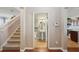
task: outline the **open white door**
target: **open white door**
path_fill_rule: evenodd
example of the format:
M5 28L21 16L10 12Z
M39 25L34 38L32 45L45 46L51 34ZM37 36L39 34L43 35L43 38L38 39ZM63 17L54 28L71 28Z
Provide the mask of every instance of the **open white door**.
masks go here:
M34 13L33 16L34 16L33 21L33 38L34 48L36 48L37 44L36 46L36 41L39 40L43 41L47 41L47 28L48 26L47 25L48 21L47 23L48 19L48 13Z

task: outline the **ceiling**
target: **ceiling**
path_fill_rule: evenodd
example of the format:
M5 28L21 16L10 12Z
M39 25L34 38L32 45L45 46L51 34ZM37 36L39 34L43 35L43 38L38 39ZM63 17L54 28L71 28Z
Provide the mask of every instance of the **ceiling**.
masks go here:
M18 11L17 8L13 7L0 7L0 16L9 17L13 15L16 15L20 13L19 9Z

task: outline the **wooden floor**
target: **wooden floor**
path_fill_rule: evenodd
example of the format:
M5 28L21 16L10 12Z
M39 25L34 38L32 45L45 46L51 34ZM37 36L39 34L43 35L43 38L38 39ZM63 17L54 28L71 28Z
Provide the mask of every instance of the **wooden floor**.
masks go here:
M35 48L47 48L47 41L41 40L35 40Z
M47 51L47 41L41 40L35 40L35 47L34 51L43 52Z
M75 42L70 39L68 39L68 51L71 52L79 52L79 44L76 42Z
M78 43L73 41L70 39L68 39L68 47L72 47L75 48L79 47Z
M62 52L62 50L58 49L53 50L49 50L47 47L47 41L37 40L35 40L34 44L35 42L35 49L31 49L33 50L26 49L25 52Z
M59 50L54 49L56 50L49 50L47 47L47 42L45 41L36 40L35 42L36 44L35 45L35 49L31 50L24 50L27 52L62 52L62 50L58 49ZM68 52L79 52L79 47L78 43L75 42L70 39L68 39L68 45L67 43L68 47Z
M27 49L26 48L25 52L64 52L62 50L58 49L53 50L49 50L47 47L47 42L46 41L36 40L35 41L35 49L29 49L31 50ZM68 52L79 52L79 47L78 43L75 42L70 39L68 39ZM19 51L15 51L11 50L13 51L8 51L11 52L21 52ZM0 51L0 52L4 52L5 51ZM7 50L6 52L8 52Z

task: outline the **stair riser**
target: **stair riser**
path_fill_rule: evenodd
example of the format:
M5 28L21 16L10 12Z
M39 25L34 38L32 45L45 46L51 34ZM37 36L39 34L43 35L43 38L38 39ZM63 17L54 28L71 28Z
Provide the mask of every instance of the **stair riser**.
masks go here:
M13 35L19 35L20 37L20 33L16 33Z
M20 35L15 35L15 34L11 37L20 37Z
M15 31L18 32L20 32L20 30Z
M15 31L17 32L14 33L21 33L19 32Z
M10 38L16 39L20 39L20 37L12 37Z
M14 36L15 34L20 35L20 32L16 32L15 31Z
M19 28L17 29L20 29L20 25Z
M16 45L14 46L18 45L19 47L20 43L21 42L7 42L7 44L11 46L12 45ZM5 45L4 47L6 47Z
M20 41L8 41L8 43L20 43Z
M11 37L19 37L20 39L20 35L14 35Z
M20 38L15 38L11 37L10 40L20 40Z

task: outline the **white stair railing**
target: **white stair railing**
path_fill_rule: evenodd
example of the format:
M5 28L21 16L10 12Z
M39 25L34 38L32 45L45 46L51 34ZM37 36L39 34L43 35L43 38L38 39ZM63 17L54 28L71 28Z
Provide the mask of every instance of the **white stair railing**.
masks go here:
M7 22L2 26L0 28L0 48L6 43L4 42L8 42L7 41L17 28L19 25L20 27L20 16L15 16L14 18Z

